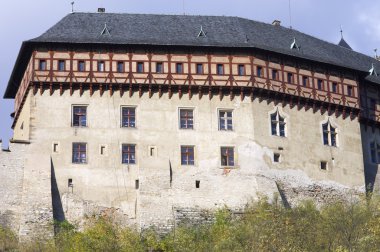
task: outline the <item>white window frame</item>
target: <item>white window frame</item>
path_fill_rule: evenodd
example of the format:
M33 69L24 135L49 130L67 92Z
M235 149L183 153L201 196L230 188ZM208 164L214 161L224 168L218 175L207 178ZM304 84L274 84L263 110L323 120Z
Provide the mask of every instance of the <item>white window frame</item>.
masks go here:
M324 146L334 147L338 147L339 145L338 137L339 135L338 126L336 125L328 118L326 121L321 123L322 138L322 142ZM327 144L325 144L324 137L325 131L327 134ZM335 145L332 144L332 135L335 135ZM324 130L324 126L327 125L327 131ZM333 134L331 128L335 129Z
M226 109L222 108L217 110L218 128L219 131L223 131L227 132L230 131L234 131L234 109ZM224 117L220 117L220 113L223 112L225 113L231 112L231 119L232 123L231 124L232 128L230 129L228 129L228 120L229 118L226 113L225 116ZM225 127L223 128L221 128L221 122L220 124L221 118L224 118L224 123Z

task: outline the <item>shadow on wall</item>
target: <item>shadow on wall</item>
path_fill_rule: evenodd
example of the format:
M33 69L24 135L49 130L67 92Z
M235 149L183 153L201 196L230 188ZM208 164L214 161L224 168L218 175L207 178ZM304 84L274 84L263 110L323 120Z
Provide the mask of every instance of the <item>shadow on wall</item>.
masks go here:
M55 174L55 170L54 165L52 159L51 160L51 192L52 198L53 216L54 220L59 221L64 221L65 219L62 203L58 187Z

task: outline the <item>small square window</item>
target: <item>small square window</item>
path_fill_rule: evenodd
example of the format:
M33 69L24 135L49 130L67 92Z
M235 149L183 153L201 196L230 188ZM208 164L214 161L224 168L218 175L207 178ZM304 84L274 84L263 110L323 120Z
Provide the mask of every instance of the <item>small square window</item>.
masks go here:
M83 61L78 61L78 71L80 72L84 72L85 70L85 62Z
M134 107L122 107L122 115L121 121L122 125L120 125L124 128L135 128L136 126L136 108Z
M122 147L122 163L125 164L135 164L136 162L136 147L135 145L127 144L123 144Z
M58 63L58 71L65 71L65 60L59 60Z
M203 64L199 63L197 64L196 65L196 73L199 74L203 74L204 70L203 72Z
M334 93L338 93L338 84L335 82L333 82L332 85L332 92Z
M328 168L327 162L325 161L321 161L320 164L320 169L323 170L327 170Z
M87 163L87 144L85 143L73 143L72 160L73 163L84 164L82 163Z
M272 79L274 80L278 80L278 70L274 69L272 69Z
M53 153L58 153L59 151L59 144L57 143L53 143Z
M135 180L135 189L138 190L139 188L139 180Z
M149 146L149 156L152 157L156 157L157 155L157 147L155 146Z
M137 73L143 73L144 71L144 63L142 62L137 62Z
M274 153L273 160L275 163L279 163L280 162L280 158L282 156L278 153Z
M77 127L87 127L87 106L73 106L73 111L72 126Z
M307 87L308 86L308 82L309 78L307 76L303 76L302 79L302 83L304 87Z
M100 72L104 72L105 70L105 62L103 61L98 61L98 71Z
M163 63L161 62L157 62L156 65L156 73L163 73Z
M224 68L223 64L217 64L217 74L219 75L223 75L224 73Z
M46 60L39 60L39 70L41 71L45 71L47 67L47 65Z
M262 67L261 66L257 66L257 77L262 77Z
M349 96L353 96L353 86L349 85L347 87L347 95Z
M194 146L181 146L181 165L194 165Z
M183 64L181 63L176 63L176 73L181 74L183 73Z
M100 155L104 156L107 155L107 146L105 145L101 145L100 148Z
M219 113L219 130L226 131L232 131L233 129L232 112L234 111L230 110L220 110Z
M317 81L317 86L318 90L323 90L323 80L319 79Z
M238 75L241 76L245 75L245 65L241 64L239 65L238 66Z
M293 83L293 73L287 73L287 79L288 83Z
M232 147L221 147L221 166L228 166L233 167L235 165L234 158L234 148Z
M117 63L117 72L120 73L124 72L124 62L120 61L118 62Z
M200 187L200 180L196 180L195 183L197 189L201 188Z
M180 129L193 129L194 124L194 120L193 109L181 109L179 110L180 118Z

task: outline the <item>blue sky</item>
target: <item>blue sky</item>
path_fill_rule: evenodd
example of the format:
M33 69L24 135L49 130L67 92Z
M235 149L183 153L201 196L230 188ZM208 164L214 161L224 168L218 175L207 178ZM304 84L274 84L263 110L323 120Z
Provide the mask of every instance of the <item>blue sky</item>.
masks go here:
M74 10L81 12L95 12L98 7L106 7L106 12L129 13L185 14L202 15L215 15L238 16L269 23L276 19L281 20L283 26L289 27L290 23L289 12L289 0L158 0L32 0L14 0L10 1L2 1L1 5L2 11L0 18L1 37L0 42L0 93L2 98L12 70L22 41L37 37L71 11L71 2L75 1ZM380 0L358 0L354 1L340 0L291 0L292 25L294 29L336 44L340 39L340 26L343 27L344 37L354 50L372 56L376 47L380 51ZM13 100L0 99L0 138L5 142L12 137L11 125L12 121L9 115L13 112Z

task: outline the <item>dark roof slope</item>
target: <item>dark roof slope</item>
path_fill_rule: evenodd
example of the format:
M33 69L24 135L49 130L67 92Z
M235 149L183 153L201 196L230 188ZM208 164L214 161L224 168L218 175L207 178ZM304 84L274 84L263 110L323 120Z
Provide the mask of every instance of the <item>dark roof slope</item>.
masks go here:
M352 49L349 45L344 39L343 36L338 44L339 46L352 50Z
M380 63L374 59L341 46L326 42L295 30L237 17L213 16L165 15L139 14L88 13L87 13L74 13L68 15L39 37L26 42L26 44L43 43L65 43L116 44L185 46L202 47L257 48L311 60L340 66L364 72L368 72L372 65L380 72ZM11 98L14 88L8 87L15 79L13 73L4 97ZM291 45L295 38L300 49L291 49ZM202 28L206 35L197 37ZM380 78L371 78L372 81L380 82ZM103 32L105 25L109 32Z

